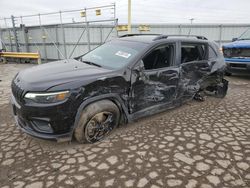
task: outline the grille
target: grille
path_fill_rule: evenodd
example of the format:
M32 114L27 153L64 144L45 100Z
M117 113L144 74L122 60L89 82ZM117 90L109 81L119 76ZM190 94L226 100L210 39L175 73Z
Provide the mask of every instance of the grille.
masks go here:
M246 57L250 58L250 49L249 49L234 48L230 49L225 49L224 48L223 53L226 58L239 57Z
M13 80L11 85L12 91L13 94L16 100L20 102L22 101L22 98L24 91L21 87L16 84L14 80Z

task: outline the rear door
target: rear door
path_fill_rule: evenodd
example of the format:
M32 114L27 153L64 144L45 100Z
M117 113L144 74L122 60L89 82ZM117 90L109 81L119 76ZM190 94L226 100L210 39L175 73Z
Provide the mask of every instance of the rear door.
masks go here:
M181 42L179 48L181 52L180 78L179 88L179 92L178 93L181 97L188 98L193 97L196 92L200 90L200 84L202 83L203 79L205 79L211 71L211 63L208 59L208 47L207 43L193 43Z

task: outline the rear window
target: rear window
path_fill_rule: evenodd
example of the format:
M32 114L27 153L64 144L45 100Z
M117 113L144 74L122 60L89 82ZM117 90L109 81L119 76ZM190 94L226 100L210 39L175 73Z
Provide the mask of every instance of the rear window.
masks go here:
M181 59L182 63L185 63L195 61L207 60L206 49L207 49L205 44L198 44L186 43L182 43L181 46Z

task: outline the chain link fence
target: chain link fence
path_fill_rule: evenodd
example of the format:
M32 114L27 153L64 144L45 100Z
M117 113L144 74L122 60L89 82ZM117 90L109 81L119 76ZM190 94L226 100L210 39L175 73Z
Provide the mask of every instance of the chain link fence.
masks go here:
M103 6L56 12L41 14L21 16L13 16L9 18L0 18L0 46L0 50L2 48L7 51L26 52L39 52L42 58L43 62L60 59L77 57L102 44L106 41L118 37L118 32L117 28L118 22L116 18L116 9L115 4ZM132 25L132 33L157 33L164 34L201 35L217 42L220 46L231 41L234 38L239 36L245 31L250 28L250 24L146 24L147 31L143 31L139 29L142 25ZM119 35L127 34L127 31L119 31Z
M22 16L17 17L13 16L6 18L0 19L0 38L2 46L6 51L27 52L40 52L43 61L46 62L50 60L54 60L75 57L85 53L98 46L111 38L117 37L117 33L116 28L118 20L115 17L115 4L103 6L64 11L41 14Z

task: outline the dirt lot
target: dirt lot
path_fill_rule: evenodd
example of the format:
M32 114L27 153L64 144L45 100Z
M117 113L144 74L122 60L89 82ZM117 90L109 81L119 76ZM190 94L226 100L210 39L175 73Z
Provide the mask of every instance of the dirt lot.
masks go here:
M250 187L250 77L230 77L230 88L227 96L223 99L209 97L203 102L193 101L175 109L148 118L142 119L135 123L120 127L108 138L98 143L90 145L81 145L73 141L69 143L59 143L32 138L21 132L15 126L11 113L11 109L9 101L11 80L18 71L30 65L24 65L9 64L0 66L0 187L32 187L36 188L43 187L148 187L156 188L161 187L182 187L190 188L199 187L203 188L218 187Z

